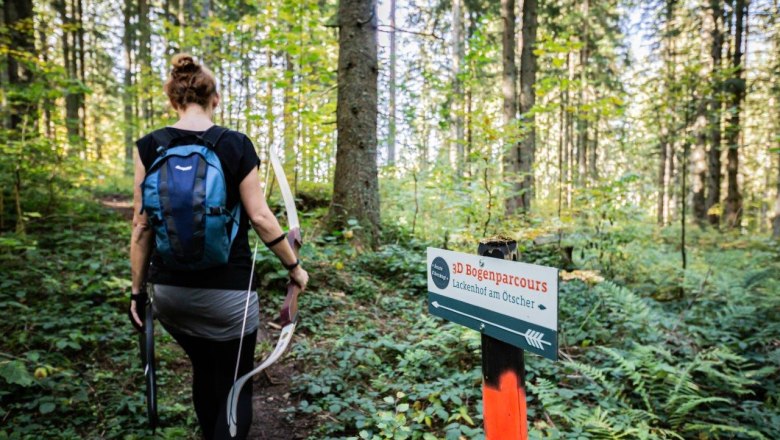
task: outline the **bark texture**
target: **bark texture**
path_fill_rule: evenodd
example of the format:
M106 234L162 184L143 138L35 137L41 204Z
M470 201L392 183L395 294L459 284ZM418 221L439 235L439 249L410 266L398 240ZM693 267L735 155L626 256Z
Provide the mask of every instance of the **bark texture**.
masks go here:
M699 226L704 226L706 222L706 194L705 190L707 177L706 146L707 137L706 106L705 102L701 101L697 107L697 111L695 119L695 145L691 152L690 165L690 170L692 181L692 208L695 220Z
M32 58L35 54L33 12L33 4L31 0L5 0L3 4L4 21L9 32L10 46L21 53L29 54ZM11 87L18 89L22 89L30 85L33 80L33 73L29 65L22 60L16 58L13 54L9 54L6 64L7 70L6 76ZM35 104L33 100L28 99L29 95L23 94L15 94L8 97L8 103L11 110L7 127L12 131L21 131L21 127L23 115L32 113L31 106Z
M777 156L778 160L778 171L776 187L776 195L774 211L775 214L773 220L773 237L780 240L780 152Z
M730 111L726 132L728 149L727 154L727 192L724 209L725 220L729 228L740 227L742 214L742 196L740 192L738 179L739 169L739 148L741 128L740 115L744 103L746 83L743 75L744 69L742 64L743 52L743 39L745 28L744 24L747 14L747 5L745 0L735 0L734 5L735 20L734 25L734 39L731 64L733 76L728 83L728 90L731 96Z
M124 27L123 42L125 66L124 75L123 105L124 123L125 161L125 173L130 176L133 172L133 159L135 132L135 121L133 109L133 102L135 93L133 87L133 54L135 37L134 36L133 18L136 12L135 3L131 0L125 0L123 9L124 21Z
M710 24L711 48L710 54L711 60L711 75L713 83L709 101L709 139L707 187L706 207L709 223L714 226L718 226L720 222L720 216L716 207L720 203L721 170L721 109L722 105L719 95L721 87L721 64L723 44L723 6L720 0L710 0L711 26Z
M537 21L537 0L524 0L523 5L522 30L523 45L521 53L520 82L520 99L521 127L524 133L518 152L518 167L521 179L517 203L519 209L526 213L530 211L534 190L533 167L535 156L535 144L536 140L535 123L535 117L532 112L535 102L535 86L537 66L537 60L534 51L536 47Z
M451 119L451 137L454 144L454 151L450 151L450 159L455 161L453 166L459 177L463 175L464 151L464 133L462 92L463 86L460 78L465 49L463 39L463 0L452 0L452 30L451 35L453 79L453 90L450 109Z
M502 82L503 104L503 119L505 130L504 138L505 140L503 162L504 170L504 180L508 182L516 182L518 170L517 166L518 160L514 133L516 133L517 93L516 87L517 81L517 70L515 62L515 0L501 0L501 15L504 26L502 36L502 59L503 69ZM505 200L505 215L513 215L517 209L517 199L511 194Z
M387 164L392 166L395 165L396 149L396 56L396 0L390 0L390 37L389 84L389 112L388 129L387 152Z
M337 113L337 151L333 197L328 218L328 222L332 228L343 228L349 219L356 219L362 228L356 231L357 244L370 247L377 247L380 221L377 164L377 33L376 0L341 0L339 4L339 45Z

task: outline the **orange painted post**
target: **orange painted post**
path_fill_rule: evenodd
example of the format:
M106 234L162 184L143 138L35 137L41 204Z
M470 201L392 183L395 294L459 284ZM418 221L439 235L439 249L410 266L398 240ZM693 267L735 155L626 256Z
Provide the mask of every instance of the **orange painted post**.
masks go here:
M528 435L525 384L524 353L521 349L482 333L483 408L484 427L487 440L528 440ZM478 255L517 261L518 256L516 241L502 238L494 238L481 241L478 248Z

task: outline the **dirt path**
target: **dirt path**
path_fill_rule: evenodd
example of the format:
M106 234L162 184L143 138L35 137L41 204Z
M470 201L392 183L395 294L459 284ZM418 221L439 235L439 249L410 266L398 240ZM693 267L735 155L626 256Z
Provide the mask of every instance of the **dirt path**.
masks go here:
M295 418L294 414L289 414L286 410L299 404L299 399L291 393L293 377L301 372L300 367L291 357L286 355L267 370L267 374L262 373L254 378L253 399L254 416L249 438L261 440L304 439L308 437L311 430L312 418ZM258 332L258 342L267 341L273 346L278 338L279 330L274 329L267 325L269 317L261 315L261 326ZM269 353L262 353L263 357ZM292 343L295 343L295 335Z
M132 220L133 214L133 210L132 199L120 194L121 195L108 195L102 196L97 199L100 204L121 214L124 219Z
M296 406L300 400L291 393L292 381L294 376L301 372L300 366L286 354L279 361L268 369L266 374L262 373L254 378L253 391L253 421L248 438L255 440L284 440L307 439L313 427L311 418L300 418L296 419L294 414L286 413L287 409ZM132 220L133 213L132 200L123 195L107 195L97 199L102 205L119 213L128 221ZM267 324L273 319L261 312L261 324L258 334L258 342L267 342L272 348L276 343L280 332ZM258 353L263 357L269 353ZM295 344L296 335L291 343Z

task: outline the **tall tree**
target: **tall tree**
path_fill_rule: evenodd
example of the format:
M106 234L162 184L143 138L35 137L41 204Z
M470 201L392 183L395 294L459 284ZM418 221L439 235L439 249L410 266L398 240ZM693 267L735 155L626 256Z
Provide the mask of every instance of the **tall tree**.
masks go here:
M772 221L773 231L773 237L780 240L780 21L777 16L780 15L780 2L777 0L773 0L772 9L772 25L774 33L773 38L774 63L770 71L772 75L772 92L774 95L775 108L773 110L773 115L775 134L773 147L776 151L777 163L778 166L775 185L775 192L774 217Z
M501 15L503 23L502 44L502 58L503 70L502 81L504 136L505 140L503 160L504 172L504 180L510 182L516 182L518 170L517 150L515 143L517 105L517 71L515 61L515 0L501 0ZM517 200L513 194L505 198L505 211L508 216L515 213L518 207ZM515 188L516 184L512 183L511 188Z
M65 96L65 109L66 117L65 121L68 135L68 140L71 148L68 153L73 154L82 152L83 143L81 117L80 112L82 97L81 85L78 79L78 51L76 34L75 30L78 25L72 2L65 0L57 0L52 4L59 13L62 24L62 46L64 66L68 81L68 86Z
M34 13L32 0L5 0L3 4L4 22L9 33L10 46L15 51L8 53L6 60L7 77L10 87L16 91L8 97L9 108L10 112L7 127L13 132L22 132L23 116L31 114L35 102L27 89L33 82L33 73L31 61L35 55L35 42L33 22Z
M576 139L577 149L577 163L578 167L577 180L580 185L585 186L587 182L587 150L589 141L588 132L588 93L588 72L590 53L590 0L585 0L581 3L582 11L582 44L580 50L580 80L578 97L577 120L577 135Z
M521 127L523 135L517 154L518 158L518 168L521 180L520 185L520 192L517 202L519 208L526 213L530 211L534 192L534 186L533 167L535 158L536 138L535 116L534 114L537 61L535 52L536 46L537 22L537 0L524 0L522 18L522 48L520 62L520 99Z
M676 131L675 122L676 103L677 97L675 93L676 85L676 52L674 44L677 32L675 28L675 9L677 0L665 0L664 30L662 38L664 50L663 55L665 72L663 87L664 93L658 116L661 132L658 143L659 149L658 195L657 214L657 221L659 225L667 225L670 220L670 203L673 192L672 188L675 152L674 145Z
M387 155L387 164L391 166L395 164L396 154L396 131L397 127L396 122L396 59L397 55L396 42L396 0L390 0L390 48L389 71L389 107L388 126Z
M35 118L28 117L35 114L36 100L29 89L33 81L32 61L35 57L34 12L32 0L4 0L3 5L3 23L7 26L10 36L10 46L16 50L8 54L6 59L7 77L9 85L14 92L7 98L10 112L7 123L10 134L9 139L20 143L34 134ZM14 160L13 168L13 189L16 218L16 233L25 233L25 223L21 203L22 181L22 156L25 147L20 144L18 158Z
M337 150L332 203L327 220L331 227L340 228L347 226L350 219L355 219L361 227L356 233L358 245L372 247L378 246L380 221L377 161L377 33L376 0L340 0L338 14L339 40L337 109Z
M727 156L727 192L724 209L727 225L731 227L739 227L741 223L742 211L742 196L740 192L738 179L739 169L739 152L740 134L742 130L740 123L740 115L745 97L746 87L743 75L744 69L742 61L743 55L743 40L748 12L748 0L734 0L733 4L734 24L734 32L731 56L731 66L733 75L727 83L727 89L731 96L728 123L726 130Z
M148 130L154 125L152 95L156 92L152 90L152 76L151 38L150 9L149 0L138 0L138 28L139 32L138 49L139 82L141 86L139 92L142 121L144 130Z
M124 6L123 10L124 20L123 44L125 65L124 74L123 106L124 124L125 160L125 171L128 175L133 173L133 162L134 140L136 136L135 126L136 122L134 116L133 106L135 91L133 85L133 61L134 43L135 41L133 20L136 15L135 1L130 0L124 0Z
M775 204L774 209L775 214L773 220L773 235L776 239L780 239L780 145L777 145L776 147L778 150L777 154L778 170L776 186ZM780 135L776 138L780 139ZM780 144L780 141L776 143Z
M706 219L706 194L705 190L707 175L706 152L707 131L706 112L706 103L704 99L700 99L696 106L696 110L694 126L695 132L695 143L691 155L690 169L692 180L692 205L694 217L699 226L704 226Z
M454 145L454 151L450 152L451 160L454 152L455 167L458 177L462 175L464 156L464 130L462 102L462 90L463 86L461 76L461 71L464 57L463 16L463 0L452 0L452 24L451 39L452 61L452 96L450 108L451 124L451 141Z
M717 227L720 222L720 216L716 208L720 201L722 172L721 171L721 116L722 104L721 97L722 81L721 77L723 41L724 8L721 0L710 0L711 23L710 28L711 47L710 51L711 65L710 74L713 84L710 94L709 103L709 146L707 168L706 208L710 224Z

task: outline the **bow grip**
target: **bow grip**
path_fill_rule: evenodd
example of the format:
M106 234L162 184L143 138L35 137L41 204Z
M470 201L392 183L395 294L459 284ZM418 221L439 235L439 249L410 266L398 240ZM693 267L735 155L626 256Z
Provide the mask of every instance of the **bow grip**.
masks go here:
M280 313L280 325L284 326L297 320L298 308L297 300L301 289L295 282L290 281L287 286L287 294ZM296 227L288 232L287 239L297 258L299 255L299 250L302 245L302 238L300 229Z

